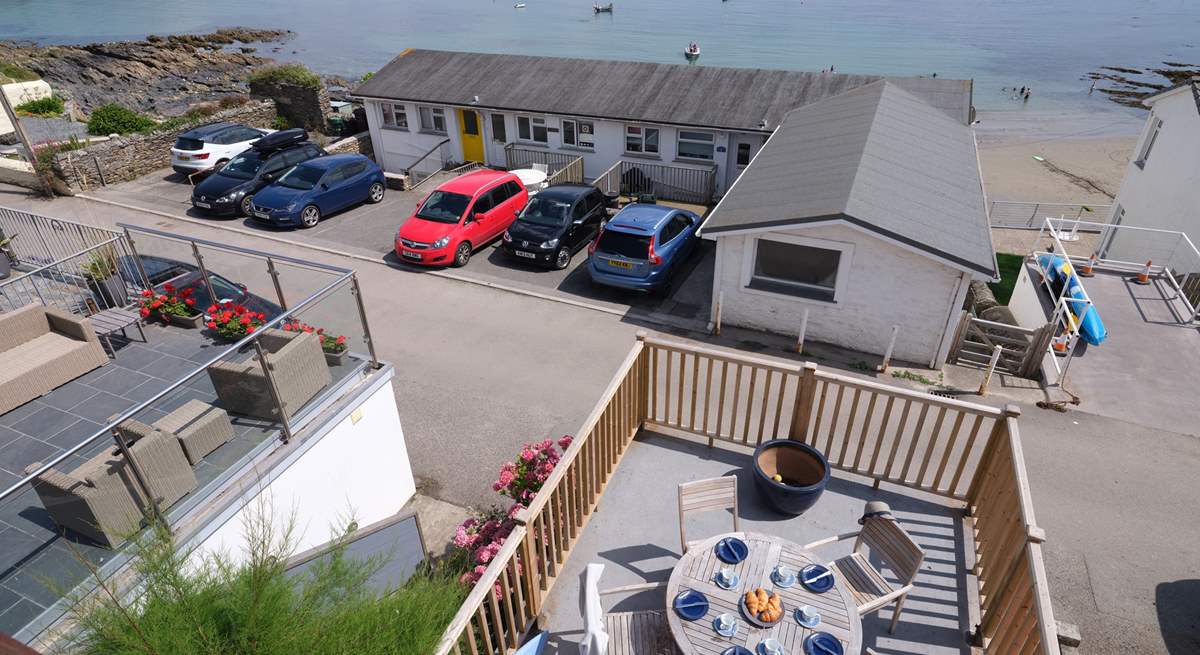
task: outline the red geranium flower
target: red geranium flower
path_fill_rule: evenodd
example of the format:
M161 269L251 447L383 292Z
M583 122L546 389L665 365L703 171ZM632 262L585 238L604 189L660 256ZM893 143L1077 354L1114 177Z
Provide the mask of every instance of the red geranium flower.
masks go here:
M248 325L246 329L247 334L253 333L255 330L255 326L251 325Z
M194 298L189 297L185 297L184 301L186 305L190 306L194 306L195 302Z
M144 318L148 317L151 313L150 309L143 307L140 311L140 315Z
M217 312L219 307L215 304L214 304L209 306L209 307L206 311L206 313L213 314Z
M170 294L174 294L176 290L175 286L169 283L163 285L163 287L166 293Z
M153 295L152 291L148 289L141 291L141 296L144 297L149 297Z
M208 328L212 329L216 329L218 324L214 321L209 320L206 324Z

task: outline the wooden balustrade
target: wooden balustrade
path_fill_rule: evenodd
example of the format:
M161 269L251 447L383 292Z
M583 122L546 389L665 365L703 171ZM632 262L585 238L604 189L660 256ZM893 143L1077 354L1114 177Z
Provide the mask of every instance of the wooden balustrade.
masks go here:
M1016 407L997 408L940 397L819 370L815 364L797 365L641 336L539 494L518 517L518 525L445 633L438 655L507 655L536 616L630 442L641 428L664 427L747 447L778 438L799 439L825 452L831 466L892 483L964 501L973 518L977 576L981 603L978 635L986 652L1059 654L1040 545L1044 538L1036 525L1021 451Z
M582 183L584 180L584 162L582 157L577 157L547 178L547 184L570 183Z
M506 145L504 149L505 157L505 168L510 170L530 167L536 163L546 165L549 173L553 174L570 165L580 157L574 154L520 147L511 143Z

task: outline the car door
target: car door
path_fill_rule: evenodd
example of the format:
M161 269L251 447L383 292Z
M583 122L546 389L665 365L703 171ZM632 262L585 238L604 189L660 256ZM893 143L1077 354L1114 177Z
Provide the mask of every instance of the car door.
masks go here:
M278 180L291 166L286 161L283 153L276 153L268 158L260 170L259 175L259 188Z
M492 206L488 213L486 228L487 239L490 240L499 237L502 232L508 228L516 217L516 213L512 208L512 196L506 185L502 184L493 188L488 192Z
M573 251L578 250L581 244L588 240L589 228L587 221L589 212L588 199L586 195L578 199L570 211L570 219L564 239L565 244Z
M587 243L594 239L600 228L607 218L607 212L605 206L605 201L603 193L597 189L593 189L586 197L588 208L587 214L584 221L584 231L582 243Z
M347 189L347 204L352 205L360 203L366 200L371 182L371 177L367 172L368 167L365 161L355 161L347 165L347 171L345 175L345 182Z
M344 179L344 165L329 169L314 188L315 200L323 215L327 215L340 209L343 205L344 189L340 186Z
M512 181L507 181L495 189L499 227L496 233L497 236L505 230L509 228L524 207L528 197L520 185Z
M464 224L464 238L474 246L478 246L490 240L489 234L493 231L491 224L496 221L492 211L494 207L491 190L482 191L467 212Z
M674 269L686 254L686 230L691 224L690 219L685 215L677 213L673 215L660 232L658 242L655 247L656 254L662 257L668 268Z

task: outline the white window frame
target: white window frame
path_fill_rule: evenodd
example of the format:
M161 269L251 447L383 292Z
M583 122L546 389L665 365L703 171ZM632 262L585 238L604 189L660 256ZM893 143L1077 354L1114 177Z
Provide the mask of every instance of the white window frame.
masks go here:
M561 126L562 141L564 146L591 151L595 149L595 125L594 121L571 118L561 120ZM573 143L567 141L567 125L570 124L575 140ZM581 143L580 135L586 134L591 142L586 144ZM580 126L588 126L588 131L584 132Z
M741 291L745 293L826 306L839 303L843 301L853 260L854 243L768 232L761 234L750 234L745 236L742 267ZM757 257L758 243L761 240L771 241L836 251L840 253L832 300L789 294L784 294L762 289L751 288L750 284L754 275L754 265ZM801 288L808 286L780 279L779 284L793 285ZM813 287L823 291L825 287Z
M395 130L409 131L407 112L404 104L385 102L380 102L381 124L383 128ZM404 121L402 125L397 119L398 117Z
M653 157L661 157L662 135L661 130L657 127L641 125L630 125L626 124L624 129L622 145L625 153L636 156ZM656 151L652 152L647 152L645 148L645 143L647 134L647 130L654 130L658 136ZM641 150L629 150L629 137L634 136L639 139L641 146ZM636 129L641 130L640 135L630 135L630 129Z
M526 115L517 115L517 140L521 142L546 146L549 142L549 127L545 117ZM540 126L545 131L546 135L545 140L536 140L536 126ZM522 135L522 121L526 121L528 126L528 137Z
M1163 126L1163 121L1151 115L1151 119L1150 128L1144 141L1138 157L1135 159L1134 164L1140 168L1144 168Z
M685 159L700 162L716 162L716 134L700 130L691 130L677 129L677 140L676 157L680 159ZM700 157L696 157L683 153L679 146L680 143L689 143L706 145L712 148L712 156L707 158ZM687 132L706 135L710 137L708 140L702 140L687 138L682 135Z
M427 106L418 106L419 120L421 131L425 132L441 134L447 134L447 122L445 109L441 107ZM438 117L441 121L441 127L436 126ZM426 120L427 112L429 117L429 123L427 124Z

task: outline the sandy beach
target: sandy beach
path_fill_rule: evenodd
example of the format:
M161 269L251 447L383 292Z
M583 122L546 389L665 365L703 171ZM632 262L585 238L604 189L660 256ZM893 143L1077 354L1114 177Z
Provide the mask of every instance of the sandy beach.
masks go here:
M1034 112L1016 110L999 112L980 112L976 131L986 194L989 200L1110 204L1118 191L1129 161L1130 154L1144 125L1145 114L1131 111L1092 112L1073 114L1058 112Z

